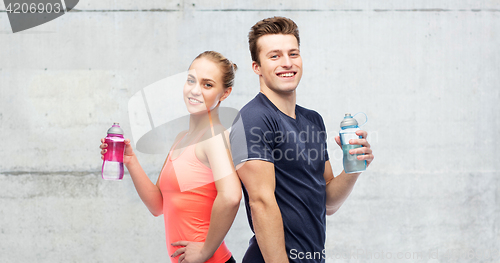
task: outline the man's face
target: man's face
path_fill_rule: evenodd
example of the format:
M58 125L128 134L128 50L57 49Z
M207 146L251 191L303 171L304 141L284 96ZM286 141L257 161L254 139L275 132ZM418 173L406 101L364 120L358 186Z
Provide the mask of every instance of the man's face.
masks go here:
M264 35L257 40L257 45L259 48L260 67L255 61L252 65L255 73L262 77L267 87L277 93L289 93L294 91L298 85L300 81L302 73L302 61L297 40L294 36L289 34L285 35L281 34L274 34L270 35Z

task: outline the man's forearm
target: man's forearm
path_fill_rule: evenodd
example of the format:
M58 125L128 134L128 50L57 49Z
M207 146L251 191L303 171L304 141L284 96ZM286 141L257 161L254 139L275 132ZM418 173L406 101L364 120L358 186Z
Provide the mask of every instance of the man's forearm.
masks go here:
M282 218L280 210L276 202L253 202L255 203L250 203L253 225L257 241L261 252L266 263L289 263L286 251Z
M343 170L342 173L333 179L326 187L327 199L326 197L327 214L330 215L337 211L349 196L360 174L361 173L346 174Z

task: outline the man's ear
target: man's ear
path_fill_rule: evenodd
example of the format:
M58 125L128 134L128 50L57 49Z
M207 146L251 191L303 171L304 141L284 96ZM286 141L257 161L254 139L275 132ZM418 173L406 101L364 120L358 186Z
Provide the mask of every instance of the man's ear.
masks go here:
M260 69L260 67L256 61L253 61L252 64L252 68L255 73L260 76L262 75Z

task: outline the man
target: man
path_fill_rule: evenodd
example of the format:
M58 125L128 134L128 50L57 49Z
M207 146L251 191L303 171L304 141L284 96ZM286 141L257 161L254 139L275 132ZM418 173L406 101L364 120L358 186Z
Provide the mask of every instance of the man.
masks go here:
M359 175L342 173L334 178L328 156L326 142L326 130L321 116L316 112L296 105L296 90L302 75L302 62L300 54L298 28L292 20L280 16L261 20L253 26L249 34L249 42L252 59L252 68L259 77L260 83L260 93L242 108L232 128L230 136L232 152L238 175L242 182L249 224L255 236L251 238L249 246L242 263L309 262L324 262L325 254L324 247L326 235L326 214L330 215L337 211L350 193ZM350 144L360 144L361 148L351 150L350 154L360 154L357 159L366 160L368 166L374 158L366 138L367 133L359 130L360 140L351 140ZM337 135L336 141L340 146L340 141Z

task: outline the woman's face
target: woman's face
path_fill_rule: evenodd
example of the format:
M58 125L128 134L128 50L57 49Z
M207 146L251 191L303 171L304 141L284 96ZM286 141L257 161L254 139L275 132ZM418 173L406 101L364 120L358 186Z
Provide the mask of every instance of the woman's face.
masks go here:
M230 94L230 88L224 89L222 81L222 73L217 64L205 58L198 58L191 63L188 74L186 84L185 82L183 93L186 106L190 114L201 113L211 111L218 106L219 102L224 100Z

